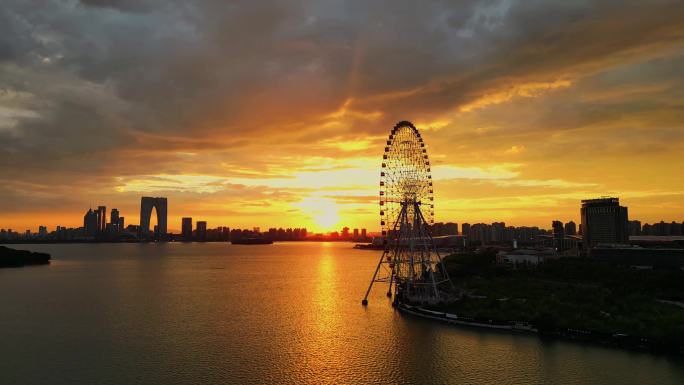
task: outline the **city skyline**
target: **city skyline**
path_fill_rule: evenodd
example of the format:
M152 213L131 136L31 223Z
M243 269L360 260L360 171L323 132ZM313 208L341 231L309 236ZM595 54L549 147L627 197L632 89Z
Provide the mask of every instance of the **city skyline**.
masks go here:
M228 229L233 230L252 231L258 235L263 224L247 227L222 223L209 225L205 219L182 216L180 229L168 228L167 208L167 197L144 197L140 197L140 212L145 214L146 220L137 225L132 223L125 227L125 218L117 207L111 208L108 221L107 206L97 206L96 210L88 209L83 218L82 226L67 226L57 225L55 232L61 230L82 230L82 235L108 241L115 240L125 230L131 235L140 240L160 239L167 235L180 235L182 240L192 240L195 224L201 223L205 230L219 230ZM572 220L564 221L556 219L552 220L550 226L541 225L537 226L518 225L495 220L475 222L435 221L432 226L432 235L465 235L477 240L492 239L524 240L536 235L571 236L582 236L585 208L586 204L605 203L615 205L619 197L604 197L581 200L580 214L580 224ZM624 227L620 232L623 242L628 236L651 235L684 235L684 222L657 220L650 223L627 216L627 207L620 207L623 211L621 218ZM332 228L326 231L311 231L309 235L331 235L338 234L343 238L356 239L360 230L364 239L368 235L380 234L379 229L353 228L342 224L337 228ZM3 227L0 223L0 230L20 235L45 236L53 232L49 231L49 226L39 224L36 231L30 229L22 230ZM301 229L291 224L283 226L266 225L269 231ZM344 232L353 231L353 237L345 236ZM160 220L164 225L161 231L157 228ZM529 233L530 229L536 232ZM307 231L305 226L302 230Z
M516 225L544 225L555 219L579 221L576 202L591 196L614 195L633 209L632 216L646 222L675 220L684 210L684 181L679 175L684 140L681 116L684 6L678 2L626 3L471 3L348 8L341 4L300 5L239 4L239 12L217 12L214 4L187 5L196 17L183 18L172 2L152 7L123 2L50 2L35 10L18 1L4 2L0 26L5 43L0 80L0 210L4 227L37 229L38 224L77 226L84 202L106 202L124 212L129 223L139 221L135 200L141 195L165 196L175 203L169 211L170 224L186 215L244 227L270 222L277 226L287 223L318 230L345 226L375 228L378 173L385 129L401 119L410 119L425 135L433 167L436 221L483 222L492 218Z

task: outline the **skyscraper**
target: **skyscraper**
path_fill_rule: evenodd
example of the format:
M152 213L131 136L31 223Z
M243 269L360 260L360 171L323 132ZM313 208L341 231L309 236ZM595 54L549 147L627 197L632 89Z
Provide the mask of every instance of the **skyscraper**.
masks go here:
M192 233L193 229L192 222L192 218L190 217L185 217L183 218L182 219L182 236L184 241L191 241L192 239Z
M196 224L196 240L202 242L206 240L207 221L197 221Z
M93 236L93 237L97 235L99 230L99 218L97 213L90 208L84 216L84 222L83 226L85 235L89 236Z
M97 210L98 228L98 233L102 233L105 231L106 227L106 207L104 206L98 206Z
M122 229L118 229L119 217L119 213L118 209L114 208L111 210L110 217L110 222L111 226L117 230L121 230Z
M151 214L154 207L157 217L157 231L155 231L155 236L161 238L165 237L167 233L167 211L168 205L167 198L163 197L141 197L141 208L139 232L141 237L146 238L149 236Z
M642 229L641 222L637 220L630 220L628 223L629 231L629 235L633 235L636 236L641 235L642 231Z
M619 202L619 198L599 198L599 199L582 200L581 215L584 249L588 250L601 243L611 244L620 243L626 243L628 240L628 212L627 207L620 206Z

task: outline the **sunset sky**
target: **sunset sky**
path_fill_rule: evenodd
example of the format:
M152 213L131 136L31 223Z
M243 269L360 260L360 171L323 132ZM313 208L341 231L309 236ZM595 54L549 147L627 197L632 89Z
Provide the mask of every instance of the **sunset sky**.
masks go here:
M208 221L209 227L305 226L314 231L338 229L344 225L378 230L378 177L385 139L395 122L409 119L420 129L427 144L435 181L435 220L463 223L502 221L512 225L535 225L547 228L554 219L579 221L579 200L606 195L619 196L631 218L646 221L684 221L684 1L463 1L457 2L343 1L49 1L3 0L0 6L0 227L22 231L44 225L81 226L86 209L100 205L118 208L129 224L138 224L140 196L166 196L169 200L169 230L178 231L182 215Z

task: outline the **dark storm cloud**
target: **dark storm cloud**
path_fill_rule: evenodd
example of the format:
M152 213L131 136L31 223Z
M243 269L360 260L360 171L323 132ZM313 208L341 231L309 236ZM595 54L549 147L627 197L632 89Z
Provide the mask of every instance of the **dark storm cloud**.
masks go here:
M684 37L684 5L677 1L414 1L376 1L354 2L324 1L209 1L53 0L45 1L5 0L0 6L0 178L30 182L42 177L63 186L91 178L157 174L161 172L194 173L216 170L217 164L252 165L265 173L269 165L256 155L280 156L283 147L309 155L318 146L305 146L328 137L351 138L383 134L391 123L407 116L431 120L519 83L555 81L564 77L574 82L624 61L655 57L668 49L681 47ZM591 106L581 105L589 112L579 120L605 119L607 106L593 118ZM177 152L205 152L192 160ZM7 189L0 191L0 200L9 197Z

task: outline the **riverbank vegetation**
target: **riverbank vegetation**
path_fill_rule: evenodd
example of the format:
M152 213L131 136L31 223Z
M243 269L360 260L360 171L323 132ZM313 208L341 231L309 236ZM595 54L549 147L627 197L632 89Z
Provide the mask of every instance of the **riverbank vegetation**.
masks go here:
M441 309L449 312L482 320L505 321L525 321L531 323L543 334L555 334L574 338L628 341L628 345L641 345L679 351L684 344L684 272L680 270L646 270L614 265L588 258L563 258L535 266L519 265L515 267L496 265L493 250L476 253L462 254L448 256L445 261L451 279L463 295L462 299Z

